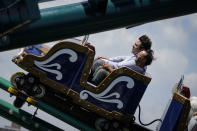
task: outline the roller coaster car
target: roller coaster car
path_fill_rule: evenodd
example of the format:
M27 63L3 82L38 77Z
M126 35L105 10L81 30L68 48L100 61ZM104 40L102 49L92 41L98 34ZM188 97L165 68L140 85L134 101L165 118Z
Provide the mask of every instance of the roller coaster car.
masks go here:
M150 78L132 70L126 67L118 68L120 69L115 70L108 76L97 86L92 84L87 81L94 57L94 51L87 47L76 43L80 43L78 39L74 41L65 41L58 43L50 49L45 46L41 45L37 46L33 46L24 48L23 52L17 56L13 58L13 62L28 72L27 76L23 73L18 73L14 74L11 78L11 82L14 86L12 89L21 93L26 96L16 97L25 100L28 98L39 99L43 100L47 103L60 108L65 109L68 104L64 100L69 98L69 101L72 101L74 105L77 105L86 110L95 114L99 117L104 118L108 120L113 120L120 121L127 124L133 121L134 117L133 116L138 105L148 85L152 78ZM59 106L56 100L56 96L60 99ZM85 116L85 120L88 116Z

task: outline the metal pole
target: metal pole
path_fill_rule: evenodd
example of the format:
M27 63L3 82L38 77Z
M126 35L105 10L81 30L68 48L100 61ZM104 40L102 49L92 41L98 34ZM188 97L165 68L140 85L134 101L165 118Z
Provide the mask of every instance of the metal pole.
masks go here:
M8 88L13 86L12 85L12 84L7 80L1 77L0 78L0 88L6 91L8 91Z
M97 130L93 128L84 123L69 115L60 111L53 107L43 102L38 100L35 106L44 111L50 114L63 121L83 131L95 131ZM92 126L94 126L93 124Z
M185 15L197 12L197 0L105 0L108 2L101 0L102 3L99 4L99 0L95 2L90 0L85 2L68 5L66 5L45 9L40 10L41 14L41 19L17 31L12 33L4 38L4 39L0 44L0 51L2 51L17 48L34 44L39 44L45 42L53 41L57 40L89 34L110 30L129 26L130 27L146 23L163 19ZM98 6L100 7L95 9L92 7L96 7Z
M20 109L17 109L9 103L8 103L5 101L0 99L0 115L7 119L16 123L30 130L44 131L51 130L59 131L63 131L63 130L42 120L36 117L32 118L32 115Z

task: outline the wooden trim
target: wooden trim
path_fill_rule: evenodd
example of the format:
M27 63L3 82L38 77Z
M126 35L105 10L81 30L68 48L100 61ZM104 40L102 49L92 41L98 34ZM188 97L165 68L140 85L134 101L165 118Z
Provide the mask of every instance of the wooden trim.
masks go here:
M174 93L173 98L174 99L180 103L183 104L183 107L180 118L179 119L177 129L179 131L185 131L185 130L187 127L187 120L190 110L191 106L190 104L190 100L182 95L178 94L179 93Z
M182 95L177 92L176 91L173 95L173 99L174 99L179 102L179 103L184 104L186 103L188 99Z

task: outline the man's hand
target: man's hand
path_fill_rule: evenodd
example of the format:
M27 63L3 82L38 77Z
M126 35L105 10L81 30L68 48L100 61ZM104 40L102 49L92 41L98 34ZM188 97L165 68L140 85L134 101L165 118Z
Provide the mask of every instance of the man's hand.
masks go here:
M108 60L109 59L103 56L98 56L98 59L104 59Z
M197 112L194 112L193 116L197 116Z
M105 63L102 65L104 66L102 67L110 72L112 72L114 70L109 64Z
M103 66L105 69L109 69L111 66L109 64L105 63L104 62Z

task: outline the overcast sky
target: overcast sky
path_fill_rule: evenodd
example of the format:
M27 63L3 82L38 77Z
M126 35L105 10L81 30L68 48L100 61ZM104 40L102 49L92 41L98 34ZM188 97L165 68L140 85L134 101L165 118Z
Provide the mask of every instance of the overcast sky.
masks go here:
M127 29L121 29L104 32L99 33L90 35L89 42L93 44L96 48L96 56L103 56L110 57L120 55L130 55L130 53L132 46L135 42L141 35L146 34L152 39L153 45L153 49L155 53L156 60L148 68L148 72L152 78L152 80L147 89L140 103L142 110L141 120L145 123L149 123L151 121L155 119L160 118L168 102L172 95L171 91L175 83L179 82L181 75L185 76L184 84L190 87L191 95L193 96L197 96L197 60L197 42L196 44L197 38L197 14L193 14L185 16L159 21L150 23L138 26L133 28ZM22 69L18 68L15 64L11 62L11 58L20 50L13 50L13 51L0 52L0 62L1 60L0 69L1 69L0 76L4 78L9 80L10 76L14 73L18 71L23 71ZM56 125L66 130L72 130L74 131L77 130L63 123L56 120L52 117L48 116L46 113L39 111L38 115L52 123L55 121ZM40 8L44 8L49 7L76 2L83 1L81 0L58 0L48 3L44 3L40 4ZM0 91L2 99L12 102L14 98L9 98L9 94L3 91ZM0 127L4 126L4 124L8 125L7 121L1 118L0 119ZM24 106L23 109L31 112L36 108ZM158 122L148 127L149 128L154 130ZM136 111L136 115L139 113Z

